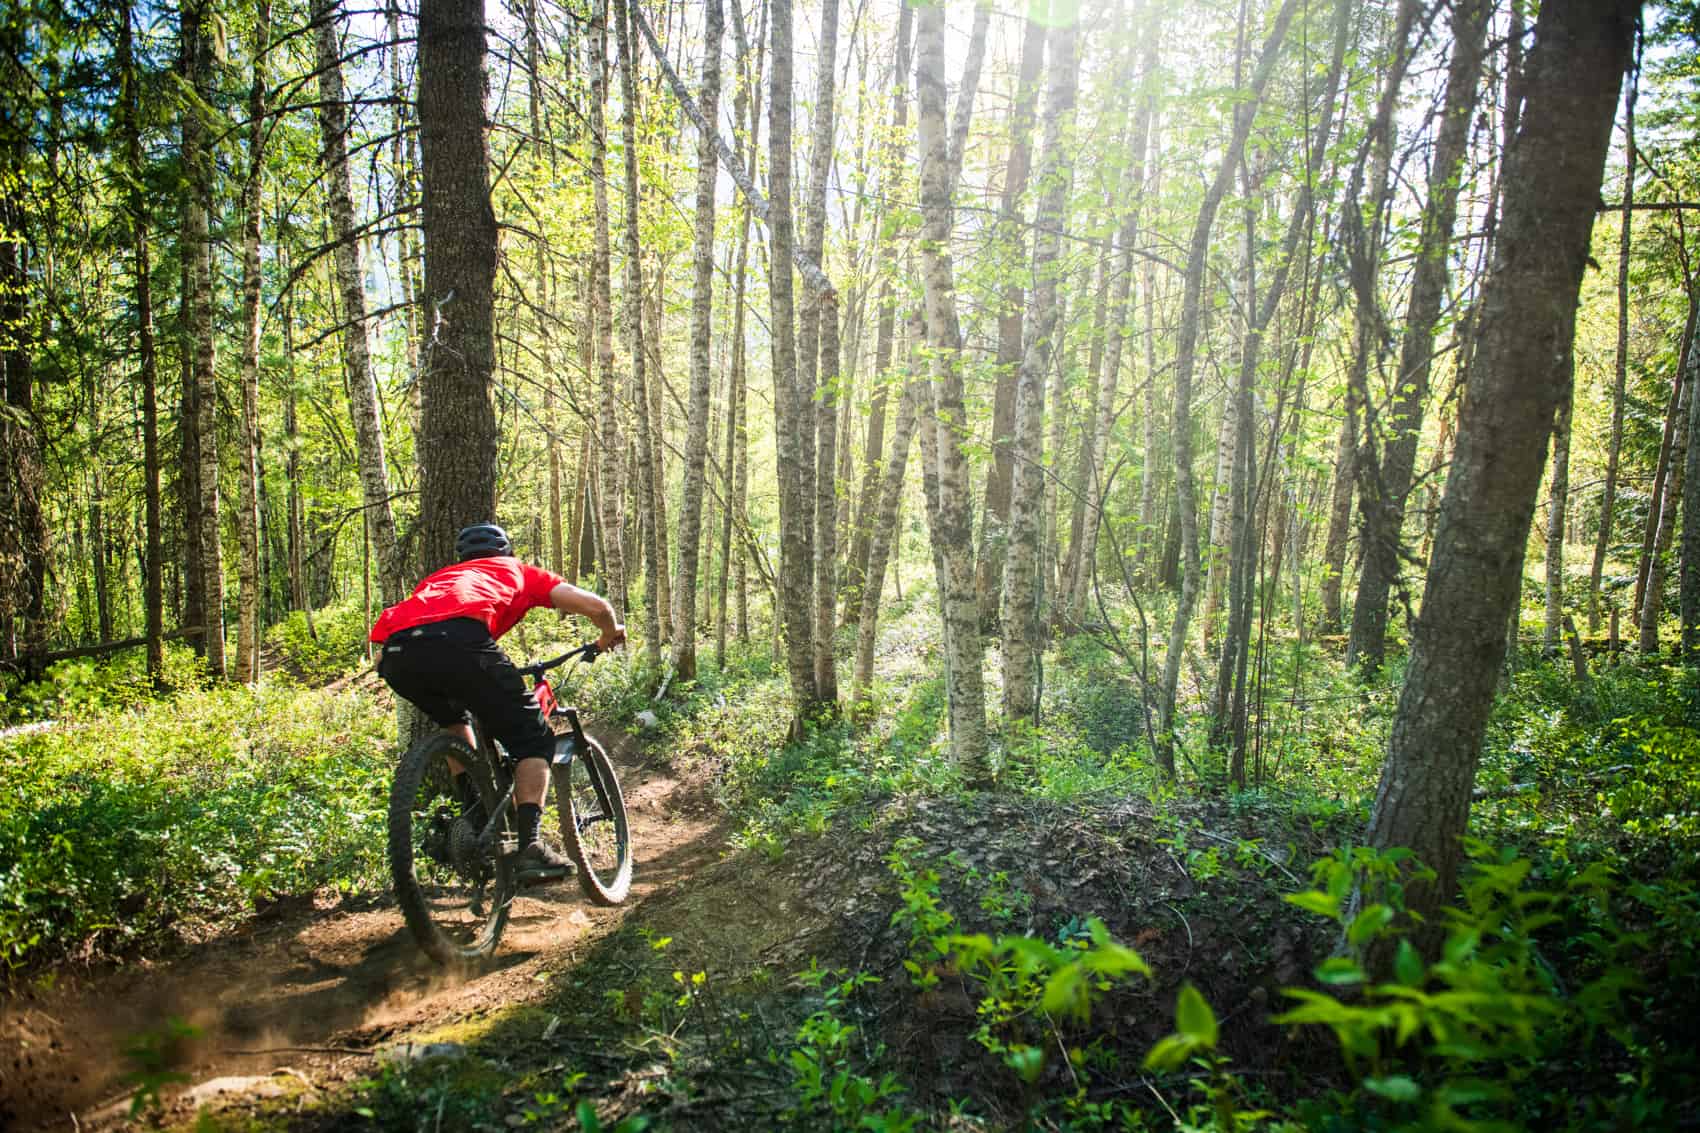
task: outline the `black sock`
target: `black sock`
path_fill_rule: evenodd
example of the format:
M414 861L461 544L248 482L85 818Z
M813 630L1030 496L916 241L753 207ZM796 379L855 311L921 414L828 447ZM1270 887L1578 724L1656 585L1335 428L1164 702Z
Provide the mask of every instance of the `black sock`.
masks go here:
M537 841L539 837L542 817L542 805L519 803L517 807L520 847L522 851Z

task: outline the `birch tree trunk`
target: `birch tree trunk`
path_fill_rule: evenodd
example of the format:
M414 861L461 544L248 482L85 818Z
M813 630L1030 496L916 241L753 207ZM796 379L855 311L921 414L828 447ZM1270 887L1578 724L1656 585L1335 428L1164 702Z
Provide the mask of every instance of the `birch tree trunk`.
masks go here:
M1478 359L1459 418L1459 430L1407 671L1367 837L1375 848L1407 847L1436 874L1432 882L1415 879L1405 889L1407 909L1424 920L1430 944L1437 943L1438 909L1454 900L1476 766L1506 647L1505 620L1518 601L1526 540L1545 459L1545 441L1565 392L1554 365L1568 355L1610 131L1640 3L1636 0L1545 0L1535 24L1522 127L1507 156L1505 208L1498 255L1484 294Z
M804 442L812 424L805 413L811 391L800 390L792 272L792 91L793 77L791 0L772 0L770 7L771 58L769 115L770 155L768 218L771 251L769 281L775 413L781 528L780 593L788 671L798 722L810 715L819 699L814 667L810 590L813 561L812 502L804 470L812 471L812 435Z
M977 592L982 626L989 629L999 620L1014 473L1013 436L1016 425L1017 386L1022 359L1025 296L1021 272L1009 271L1000 297L992 430L993 459L987 474L977 575ZM995 236L1000 259L1014 266L1025 260L1026 234L1023 222L1023 201L1030 171L1031 146L1047 32L1043 23L1031 18L1025 21L1019 59L1016 98L1011 114L1009 151L1005 163L1004 184Z
M1033 327L1020 363L1012 453L1014 474L1003 584L1002 653L1005 715L1011 720L1033 719L1038 713L1038 666L1042 648L1041 600L1045 589L1040 574L1040 526L1045 493L1043 435L1045 379L1051 370L1058 328L1061 234L1065 229L1073 172L1071 135L1079 73L1078 22L1056 27L1049 43L1051 57L1045 98L1041 164L1036 178L1043 189L1036 207L1033 252Z
M636 414L634 425L637 444L637 504L641 511L641 548L650 589L645 598L645 657L658 669L662 659L663 563L659 561L657 530L660 518L656 495L654 437L648 384L645 352L639 200L636 58L629 5L636 0L614 0L614 14L621 66L625 185L624 255L625 259L624 300L628 350L631 357L631 392Z
M347 149L348 118L342 78L341 51L337 31L337 0L321 0L313 7L317 33L321 129L328 201L335 248L335 266L345 325L342 330L343 360L348 383L365 513L376 545L382 600L386 605L400 599L408 590L396 537L384 439L372 359L364 289L365 272L353 205Z
M690 359L691 381L678 536L678 571L673 587L677 611L674 619L673 666L680 681L696 677L696 592L711 390L711 340L713 301L715 198L717 167L712 137L699 131L697 154L696 208L694 231ZM700 102L704 117L712 123L718 120L721 42L724 25L721 0L705 0L705 24Z
M917 12L917 56L918 130L921 159L921 245L927 340L931 349L932 399L937 448L938 517L933 540L940 567L940 595L946 627L947 695L952 757L973 780L987 774L984 694L966 457L963 450L966 434L960 336L955 302L953 269L949 246L951 231L951 173L949 140L945 132L943 5L930 5Z
M897 302L893 284L899 269L900 243L886 235L889 200L895 196L902 178L905 153L903 141L907 129L913 5L900 4L892 85L891 124L881 169L882 221L878 227L879 253L881 261L873 377L862 484L853 525L854 530L846 581L846 618L859 618L875 530L872 526L881 503L882 455Z
M839 326L836 295L807 288L798 327L798 389L799 427L815 432L813 477L805 487L812 487L813 563L812 654L817 701L823 705L836 705L837 693L833 648L836 608L836 489L835 472ZM810 161L810 179L804 211L803 252L813 262L824 265L827 181L833 162L834 101L838 29L838 0L822 0Z
M242 305L243 345L240 367L242 410L240 430L239 509L237 519L239 555L238 630L235 677L246 684L257 681L260 675L258 640L260 599L258 450L259 442L258 374L260 350L260 214L266 130L266 93L271 15L270 0L257 0L253 36L252 77L248 101L249 129L246 178L243 186L242 267Z
M614 370L611 282L611 241L606 167L607 41L607 0L593 0L587 42L590 91L591 172L595 226L590 301L592 330L601 392L599 432L600 574L602 592L622 615L628 604L624 546L624 448L620 426L620 406L618 385Z
M857 647L851 698L852 713L865 719L873 707L869 699L878 633L878 616L886 568L895 540L909 448L916 429L918 404L923 392L915 382L905 387L899 402L889 459L884 464L878 491L877 513L872 532L865 585L860 594L862 607L858 623Z

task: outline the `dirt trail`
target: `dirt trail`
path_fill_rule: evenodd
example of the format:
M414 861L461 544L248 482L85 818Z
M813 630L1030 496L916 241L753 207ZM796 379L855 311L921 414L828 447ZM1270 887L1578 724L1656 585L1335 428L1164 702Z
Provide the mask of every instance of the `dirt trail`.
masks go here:
M176 1016L200 1031L178 1055L192 1085L227 1076L265 1075L284 1066L315 1082L340 1080L368 1070L371 1052L393 1038L528 1000L544 991L543 974L616 926L650 895L678 886L720 853L724 833L700 787L638 760L631 745L621 744L612 753L626 791L636 857L632 895L618 908L597 908L571 882L532 891L518 900L497 955L472 973L450 974L420 954L387 896L358 905L299 901L271 911L242 930L165 963L138 963L87 978L65 977L54 987L0 1001L0 1129L90 1129L124 1116L128 1099L124 1042Z

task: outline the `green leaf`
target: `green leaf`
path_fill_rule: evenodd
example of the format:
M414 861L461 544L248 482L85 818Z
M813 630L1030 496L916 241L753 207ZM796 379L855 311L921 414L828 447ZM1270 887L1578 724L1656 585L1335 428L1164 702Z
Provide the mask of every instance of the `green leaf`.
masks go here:
M1317 890L1286 894L1284 900L1302 909L1333 919L1338 919L1340 915L1339 902L1338 898Z
M1422 959L1408 940L1401 940L1397 949L1394 962L1394 974L1399 983L1409 987L1417 987L1423 983L1425 971Z
M1176 1012L1178 1030L1202 1048L1214 1050L1218 1036L1217 1020L1209 1004L1191 983L1183 984L1178 997Z
M1155 1044L1144 1060L1144 1068L1159 1071L1174 1071L1183 1067L1197 1048L1193 1040L1184 1035L1177 1034L1166 1037Z
M1394 917L1393 911L1388 905L1376 903L1366 907L1354 919L1347 932L1348 943L1354 947L1361 947L1381 933L1392 921Z
M1331 957L1315 968L1315 976L1319 982L1330 985L1341 985L1362 983L1366 977L1360 966L1348 957Z
M1365 1078L1363 1082L1364 1087L1374 1093L1390 1100L1404 1102L1413 1102L1421 1098L1421 1087L1412 1079L1404 1074L1378 1078Z

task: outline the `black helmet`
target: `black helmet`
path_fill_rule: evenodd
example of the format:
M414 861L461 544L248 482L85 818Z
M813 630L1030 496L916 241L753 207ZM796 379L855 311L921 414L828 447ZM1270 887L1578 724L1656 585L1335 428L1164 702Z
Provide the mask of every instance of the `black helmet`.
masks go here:
M455 547L457 560L462 562L483 557L508 556L513 553L513 544L504 529L494 523L482 523L464 527L457 536Z

